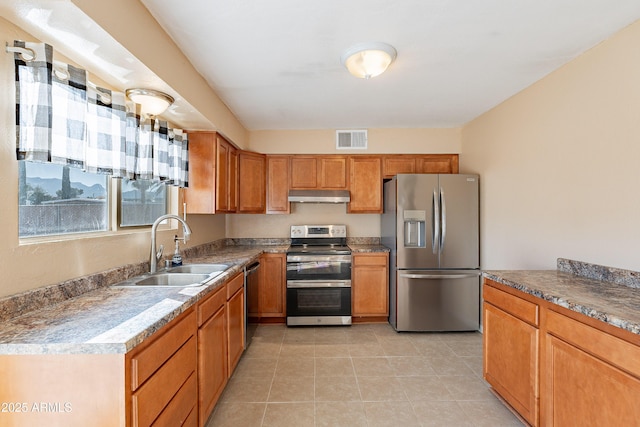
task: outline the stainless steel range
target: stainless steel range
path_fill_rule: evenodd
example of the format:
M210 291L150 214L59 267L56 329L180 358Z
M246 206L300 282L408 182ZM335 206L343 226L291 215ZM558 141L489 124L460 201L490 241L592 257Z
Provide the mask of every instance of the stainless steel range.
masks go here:
M291 227L291 245L287 252L286 272L287 286L286 294L287 324L292 326L311 325L351 325L351 251L346 244L346 225L296 225Z

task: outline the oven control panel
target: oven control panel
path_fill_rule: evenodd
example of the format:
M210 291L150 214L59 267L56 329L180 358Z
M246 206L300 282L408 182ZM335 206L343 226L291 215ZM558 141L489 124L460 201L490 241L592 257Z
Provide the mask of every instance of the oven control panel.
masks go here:
M338 237L342 237L346 238L346 225L292 225L290 237L293 238L309 238L318 237L323 238Z

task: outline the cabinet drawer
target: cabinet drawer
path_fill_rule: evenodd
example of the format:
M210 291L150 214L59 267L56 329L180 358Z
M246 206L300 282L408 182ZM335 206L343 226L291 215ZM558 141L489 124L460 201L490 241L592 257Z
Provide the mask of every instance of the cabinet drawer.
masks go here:
M621 369L639 378L640 378L640 347L575 320L550 310L547 311L547 332Z
M194 371L185 384L180 389L153 424L155 426L182 426L189 425L188 420L193 419L197 419L197 414L196 405L198 397L197 392L197 376ZM192 425L197 425L192 421Z
M133 426L148 426L152 423L171 401L185 383L195 372L197 360L196 345L196 337L191 337L188 342L181 347L176 354L172 357L142 386L132 395Z
M231 298L237 291L243 287L244 283L244 277L243 273L238 273L237 275L226 284L227 292L227 300Z
M352 257L353 266L367 266L371 265L378 266L387 266L387 253L383 254L357 254Z
M222 285L219 289L214 292L215 293L204 300L204 301L199 303L198 310L198 326L201 326L226 303L226 286Z
M139 387L179 349L189 338L195 334L196 325L195 312L191 310L191 313L174 325L170 324L164 327L168 329L168 331L155 340L143 350L131 358L131 382L132 390L136 390Z
M539 306L535 304L510 294L489 286L485 283L483 290L483 299L487 302L516 317L532 325L537 326L539 325Z

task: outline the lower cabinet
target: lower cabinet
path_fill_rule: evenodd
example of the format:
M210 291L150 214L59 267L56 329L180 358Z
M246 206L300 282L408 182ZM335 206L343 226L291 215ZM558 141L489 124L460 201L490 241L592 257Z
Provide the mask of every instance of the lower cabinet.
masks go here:
M484 309L483 374L488 383L527 421L533 425L537 424L538 412L538 341L539 337L538 322L538 306L515 296L485 285L484 292Z
M388 317L389 311L388 261L388 253L354 253L352 257L352 315L356 321L360 318Z
M228 378L227 331L226 286L222 286L216 292L199 303L198 308L198 379L199 401L199 425L204 426L227 383Z
M624 426L637 425L640 418L640 340L636 335L513 289L506 287L486 279L483 289L484 298L483 369L485 379L502 398L531 425L558 426Z
M182 425L189 421L193 427L197 425L197 376L196 372L197 362L196 313L192 308L188 313L161 330L160 334L133 350L126 358L130 360L131 384L131 422L132 426L167 425Z
M228 376L230 377L238 363L244 350L245 326L245 311L244 288L244 274L240 273L232 279L226 284L227 294L227 334L228 371Z
M541 407L543 419L546 425L566 426L564 425L623 426L639 425L640 416L640 347L550 310L547 315L547 326L545 364L542 379L545 399Z
M286 315L286 253L266 253L261 256L260 267L260 277L258 295L258 312L259 316L263 321L268 318L273 321L279 322L280 321L284 322Z

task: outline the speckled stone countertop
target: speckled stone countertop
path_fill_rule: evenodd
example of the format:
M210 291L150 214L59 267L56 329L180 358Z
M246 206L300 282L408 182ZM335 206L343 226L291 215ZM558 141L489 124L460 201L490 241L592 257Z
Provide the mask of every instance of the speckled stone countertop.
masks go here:
M237 273L246 265L257 259L264 252L285 252L288 245L278 245L276 241L274 245L241 245L201 247L183 253L185 263L225 263L231 266L225 273L216 277L205 285L196 287L120 287L111 285L141 273L139 267L123 269L121 278L110 272L106 280L103 275L77 280L79 287L94 287L81 293L73 286L54 286L35 291L30 299L43 300L49 294L73 294L67 299L53 295L51 303L38 302L36 308L0 321L0 354L42 354L65 353L124 354L176 317ZM7 298L4 305L14 310L29 299L29 295L20 295L13 298ZM95 286L95 279L102 283Z
M636 334L640 334L640 273L631 271L612 268L563 259L558 259L558 270L520 270L484 271L482 276L544 300Z
M377 244L349 244L349 248L351 249L352 253L380 253L389 252L389 248L382 245Z

